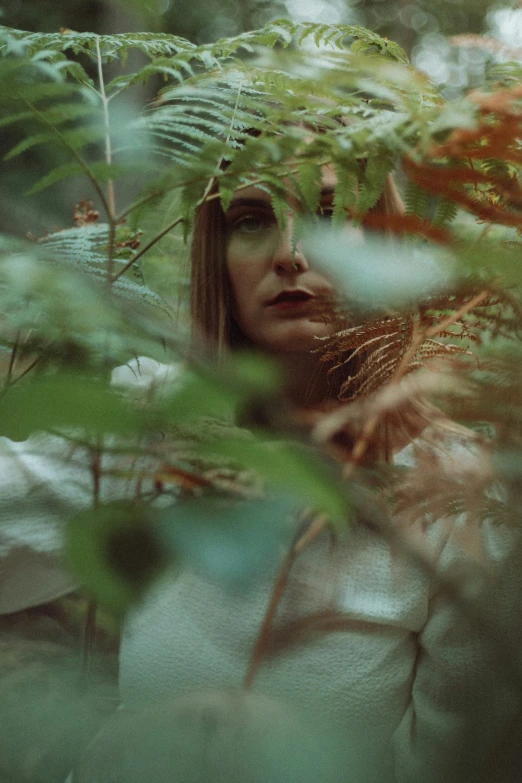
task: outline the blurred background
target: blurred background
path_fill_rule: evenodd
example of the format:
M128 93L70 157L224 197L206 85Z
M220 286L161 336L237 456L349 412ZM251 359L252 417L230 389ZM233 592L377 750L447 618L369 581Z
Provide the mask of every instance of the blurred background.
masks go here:
M446 97L458 96L465 88L481 81L486 63L493 53L483 48L452 47L450 37L466 34L493 36L505 49L504 54L511 59L522 57L522 2L518 0L393 0L193 0L189 3L179 0L57 0L5 0L0 4L2 24L20 29L50 32L64 28L102 33L144 30L163 31L185 37L196 43L208 42L260 27L277 18L286 17L296 21L309 21L330 24L345 23L365 26L382 35L396 41L405 49L414 65L427 72L434 81L445 86Z

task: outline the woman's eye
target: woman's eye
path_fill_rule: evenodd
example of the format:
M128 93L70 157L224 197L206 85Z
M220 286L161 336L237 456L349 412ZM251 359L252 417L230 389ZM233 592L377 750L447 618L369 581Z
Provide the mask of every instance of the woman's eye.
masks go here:
M275 221L275 218L271 216L253 215L246 215L235 220L230 227L230 231L235 231L240 233L249 234L265 230L273 225Z

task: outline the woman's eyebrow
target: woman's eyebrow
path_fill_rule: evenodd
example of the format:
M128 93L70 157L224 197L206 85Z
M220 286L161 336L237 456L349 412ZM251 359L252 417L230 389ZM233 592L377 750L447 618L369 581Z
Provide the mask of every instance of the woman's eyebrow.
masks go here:
M272 210L271 202L266 199L262 199L239 197L232 200L227 211L231 210L238 207L249 207L262 208ZM335 191L335 186L326 186L321 189L320 199L322 199L333 195Z
M231 201L228 211L236 207L252 207L263 208L271 210L272 208L271 203L268 201L263 199L245 198L236 198Z

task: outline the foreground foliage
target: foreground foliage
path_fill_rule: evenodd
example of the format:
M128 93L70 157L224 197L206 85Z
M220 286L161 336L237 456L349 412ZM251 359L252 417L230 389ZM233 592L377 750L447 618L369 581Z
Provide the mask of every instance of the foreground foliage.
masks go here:
M28 241L1 236L2 384L0 407L2 434L19 441L42 430L65 437L86 453L92 477L93 506L70 524L70 561L98 600L118 614L141 595L157 572L174 559L194 559L224 580L243 583L262 569L278 544L290 544L283 520L305 505L304 535L293 554L329 523L343 531L363 514L387 527L374 501L375 486L415 514L433 515L472 502L477 515L509 515L516 506L521 459L520 322L522 191L520 182L522 106L519 65L507 64L492 71L488 82L456 103L446 104L424 75L412 69L399 46L357 26L296 25L282 19L264 29L199 47L170 34L99 35L67 31L46 35L1 28L0 124L16 137L6 159L40 148L49 160L48 174L33 183L26 196L79 179L85 183L84 201L74 208L74 225ZM317 316L339 322L339 333L324 346L324 359L339 368L354 351L360 356L360 369L342 385L342 401L352 403L303 428L315 436L314 450L285 428L276 370L245 356L213 369L189 353L185 332L176 324L170 304L144 281L143 263L176 228L188 238L198 204L219 197L225 209L234 191L254 181L269 189L276 213L284 219L286 181L290 181L307 215L312 250L339 280L341 295ZM424 465L406 481L384 460L369 473L365 467L382 427L404 428L413 409L428 422L442 410L476 430L497 456L472 487L446 478L440 495L426 493ZM109 384L111 370L143 355L187 370L173 372L146 406ZM406 214L367 215L382 193L387 176L399 167ZM320 166L331 161L337 174L330 227L317 226ZM342 234L347 214L379 233L374 245L347 254ZM344 476L324 453L341 430L350 435ZM234 425L235 410L262 409L263 427L251 433ZM132 487L126 503L108 503L103 487L112 480ZM187 500L175 516L155 506L158 490ZM137 112L128 96L143 83L156 97ZM500 505L492 500L491 487L500 476L510 497ZM133 73L125 65L130 50L139 50L145 62ZM231 553L225 572L217 555L224 540ZM156 215L168 216L158 228Z

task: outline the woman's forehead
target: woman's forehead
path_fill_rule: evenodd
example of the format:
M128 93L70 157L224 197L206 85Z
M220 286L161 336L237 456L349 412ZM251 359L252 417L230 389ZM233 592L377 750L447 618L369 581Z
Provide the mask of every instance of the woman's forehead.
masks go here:
M258 185L253 185L240 188L234 193L233 200L245 199L244 200L250 199L265 201L271 204L271 197L269 191ZM334 168L331 164L322 167L321 172L321 185L323 194L329 195L334 190L337 180ZM294 198L292 191L291 184L284 181L288 188L288 199Z

